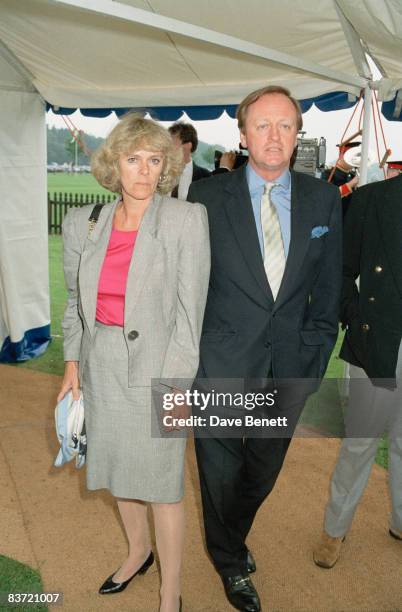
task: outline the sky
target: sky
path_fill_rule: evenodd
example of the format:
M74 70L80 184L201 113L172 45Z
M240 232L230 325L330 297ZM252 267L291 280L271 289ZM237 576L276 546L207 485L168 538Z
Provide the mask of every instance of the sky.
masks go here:
M305 138L317 138L324 137L327 142L327 164L333 162L337 156L336 144L341 140L344 131L353 112L353 108L325 113L320 111L314 105L303 116ZM228 150L238 148L239 139L236 121L224 113L219 119L211 121L192 121L184 114L181 120L191 122L196 127L199 139L204 142L211 144L219 144ZM115 113L103 119L85 117L77 110L75 113L69 116L77 129L81 129L85 132L97 136L105 137L118 121ZM389 122L381 115L387 147L392 149L391 159L397 160L402 159L402 122ZM47 125L61 128L66 127L62 118L51 111L47 113ZM370 150L370 156L373 161L377 160L373 121L371 121ZM359 112L357 111L345 138L357 131ZM381 137L379 142L381 159L385 150ZM173 122L161 122L166 128Z

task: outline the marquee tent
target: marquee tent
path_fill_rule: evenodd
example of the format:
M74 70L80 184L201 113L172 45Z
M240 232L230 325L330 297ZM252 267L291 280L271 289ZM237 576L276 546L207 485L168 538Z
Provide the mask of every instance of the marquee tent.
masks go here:
M159 108L159 112L176 113L186 107L194 119L232 109L249 91L270 83L285 85L308 106L319 95L318 105L328 103L327 93L339 93L330 99L344 105L350 105L363 88L368 102L373 88L377 89L389 116L400 120L402 100L402 3L398 0L250 0L246 2L199 0L122 0L0 0L0 195L0 360L25 359L44 350L49 338L49 318L46 221L46 171L45 118L46 103L59 107L93 109L107 114L111 108ZM366 57L368 53L383 77L374 83ZM363 136L363 158L369 144ZM368 103L365 122L369 120Z

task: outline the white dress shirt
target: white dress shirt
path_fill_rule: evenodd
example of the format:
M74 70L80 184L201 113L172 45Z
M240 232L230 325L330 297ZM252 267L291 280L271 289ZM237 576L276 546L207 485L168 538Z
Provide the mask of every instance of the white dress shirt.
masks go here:
M191 159L185 166L180 178L178 188L178 199L185 200L187 199L187 197L190 185L192 183L193 171L193 162Z

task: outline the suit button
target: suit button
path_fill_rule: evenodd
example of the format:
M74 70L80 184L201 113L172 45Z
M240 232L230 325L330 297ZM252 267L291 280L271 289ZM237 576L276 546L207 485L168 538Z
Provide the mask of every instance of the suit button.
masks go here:
M375 265L375 269L374 269L376 273L381 273L383 270L382 266L377 265L376 267Z
M128 333L128 339L131 340L136 340L139 336L139 332L135 330L133 330Z
M364 331L368 331L370 330L370 326L367 324L362 324L362 330Z
M371 302L375 302L375 297L372 296L368 298L368 301Z

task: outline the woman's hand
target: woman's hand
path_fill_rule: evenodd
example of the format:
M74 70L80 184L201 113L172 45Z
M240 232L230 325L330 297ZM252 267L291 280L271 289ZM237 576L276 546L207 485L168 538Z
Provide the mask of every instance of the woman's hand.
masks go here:
M80 396L80 386L78 372L78 361L65 361L65 370L61 388L59 393L57 397L57 402L61 401L68 391L72 390L73 399L78 400Z

